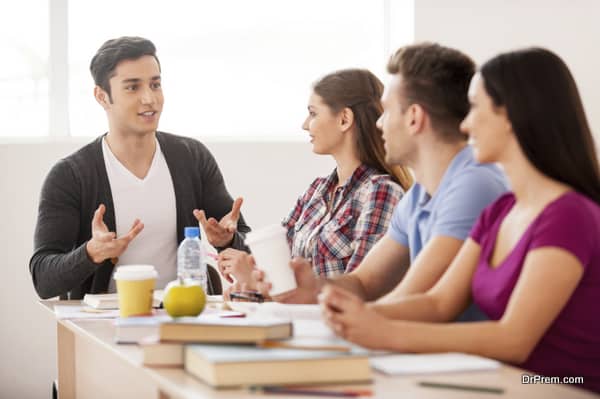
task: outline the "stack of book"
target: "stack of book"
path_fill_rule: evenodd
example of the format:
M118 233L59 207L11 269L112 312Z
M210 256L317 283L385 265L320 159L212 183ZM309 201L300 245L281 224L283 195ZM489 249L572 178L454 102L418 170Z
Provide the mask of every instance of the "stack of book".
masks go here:
M140 317L120 318L115 320L115 340L119 343L138 343L142 349L144 365L155 367L184 367L188 373L215 387L229 387L243 385L330 383L341 383L369 381L371 377L367 351L349 344L341 339L329 336L294 337L294 323L286 317L244 315L237 312L221 312L204 313L197 317L172 318L163 313L150 317Z
M186 317L174 319L164 313L149 317L139 317L119 318L115 319L115 342L122 344L139 344L143 353L143 364L149 366L160 366L183 367L183 360L184 344L199 343L255 344L271 340L285 339L292 336L292 323L288 320L271 318L267 319L259 319L242 317L236 312L222 312L218 314L209 314L196 317Z

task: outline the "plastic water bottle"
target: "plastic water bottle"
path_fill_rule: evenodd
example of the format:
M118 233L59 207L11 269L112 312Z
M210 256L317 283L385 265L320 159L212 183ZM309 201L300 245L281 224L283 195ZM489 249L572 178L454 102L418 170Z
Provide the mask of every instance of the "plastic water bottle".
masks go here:
M185 227L184 232L185 237L179 246L177 253L177 271L178 277L188 280L192 280L199 283L203 289L208 295L207 286L207 267L204 258L202 243L200 239L200 231L198 227Z

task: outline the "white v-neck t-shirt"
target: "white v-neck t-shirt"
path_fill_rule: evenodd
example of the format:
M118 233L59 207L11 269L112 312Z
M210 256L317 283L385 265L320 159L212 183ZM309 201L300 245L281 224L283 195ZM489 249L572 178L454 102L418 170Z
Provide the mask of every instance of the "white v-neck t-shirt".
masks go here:
M154 266L158 273L156 288L161 290L170 281L176 279L177 229L176 201L173 184L168 166L159 145L155 140L156 148L150 168L145 178L141 179L134 175L116 158L103 137L102 144L103 155L113 200L115 215L117 237L127 234L130 230L135 219L139 219L144 224L144 228L120 256L116 266L135 264L149 264ZM115 280L111 277L109 288L109 292L116 292Z

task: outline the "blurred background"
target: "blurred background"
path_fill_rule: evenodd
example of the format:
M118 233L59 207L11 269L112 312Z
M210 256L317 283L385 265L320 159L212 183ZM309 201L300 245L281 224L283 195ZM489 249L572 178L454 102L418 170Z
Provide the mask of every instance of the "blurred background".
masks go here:
M146 36L156 44L161 63L165 104L159 130L198 138L208 146L219 162L231 195L246 198L242 211L254 229L283 219L314 177L329 174L334 166L332 159L312 154L307 133L301 130L312 81L336 69L352 67L368 68L386 82L385 62L396 48L417 41L433 41L463 50L479 63L501 51L532 45L544 46L558 53L568 64L576 79L597 144L600 138L600 57L596 54L600 43L600 2L592 0L500 0L492 2L469 0L299 0L127 1L24 0L0 3L0 119L0 205L4 215L0 224L4 275L0 298L0 398L50 398L50 384L56 377L56 335L54 318L39 306L28 271L40 185L53 163L108 130L104 112L92 97L93 82L88 70L91 57L105 40L124 35Z

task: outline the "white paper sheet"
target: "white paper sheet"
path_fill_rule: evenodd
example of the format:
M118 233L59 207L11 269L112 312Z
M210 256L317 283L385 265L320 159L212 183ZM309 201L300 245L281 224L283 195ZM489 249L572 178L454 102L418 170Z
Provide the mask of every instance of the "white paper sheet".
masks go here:
M386 374L395 375L421 374L453 372L495 370L500 367L501 363L495 360L477 356L459 353L436 353L434 354L398 354L371 358L370 361L373 368Z

